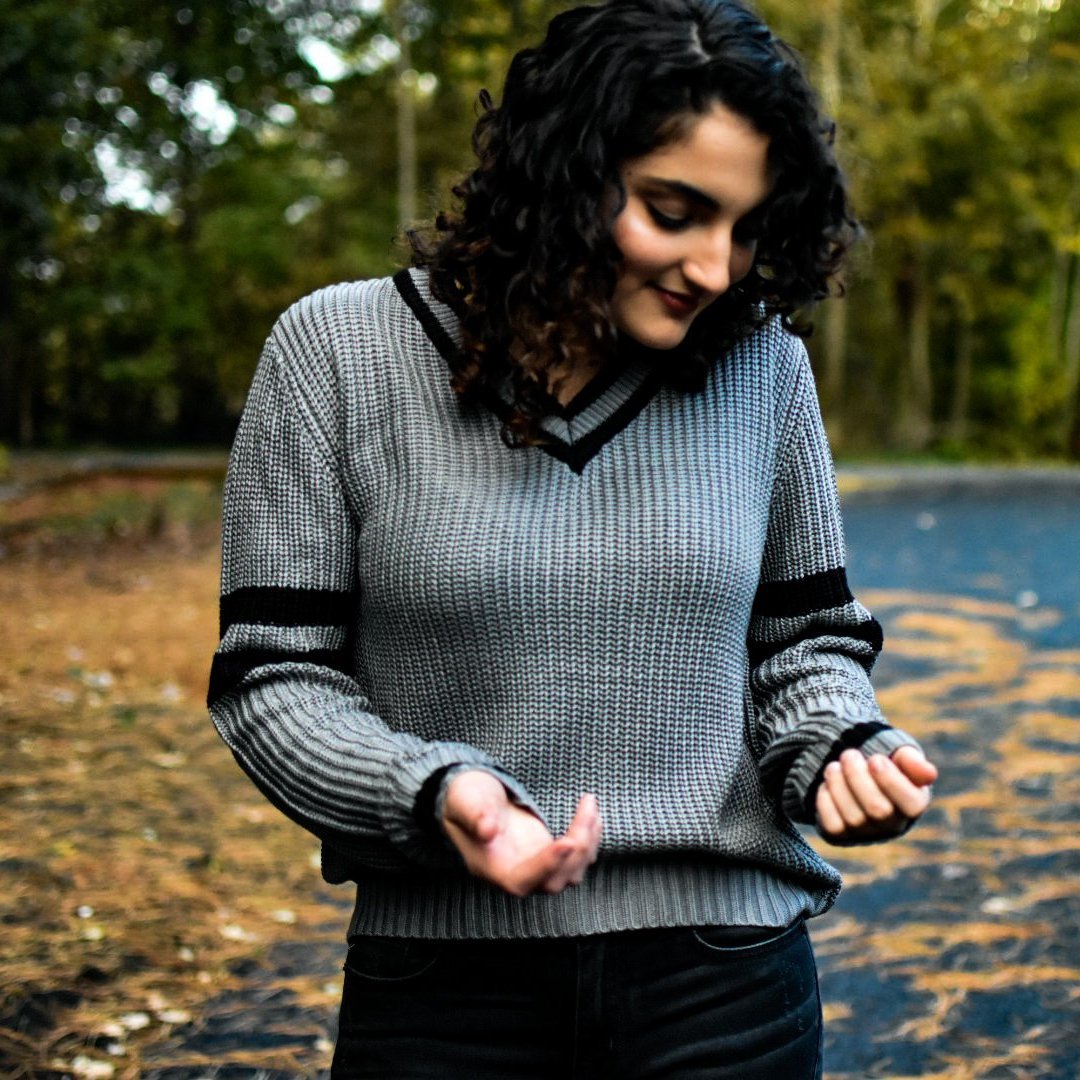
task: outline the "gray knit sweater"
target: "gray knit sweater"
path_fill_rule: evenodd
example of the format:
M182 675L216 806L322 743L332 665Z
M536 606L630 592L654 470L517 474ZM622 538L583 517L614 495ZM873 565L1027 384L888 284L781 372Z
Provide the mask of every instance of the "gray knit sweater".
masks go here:
M454 314L431 297L423 270L387 279L324 288L286 311L268 340L237 435L226 484L220 644L210 681L211 716L243 768L276 806L322 839L324 877L359 884L352 932L449 938L558 936L688 924L780 925L827 909L839 889L839 875L806 844L792 822L813 822L813 797L822 768L848 745L886 754L913 740L883 723L867 677L880 645L880 628L848 590L834 476L803 344L773 321L717 363L703 392L686 395L660 386L654 359L631 357L545 421L546 446L511 450L500 440L502 401L464 408L449 387L445 354L457 346ZM512 897L469 875L455 851L417 810L438 771L461 764L488 768L558 833L566 828L580 793L597 793L605 826L600 857L582 885L555 896Z

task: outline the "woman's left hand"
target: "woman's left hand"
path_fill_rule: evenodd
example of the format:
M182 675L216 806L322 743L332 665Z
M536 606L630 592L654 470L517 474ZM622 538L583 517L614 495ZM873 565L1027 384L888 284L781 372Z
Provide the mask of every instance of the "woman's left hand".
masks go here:
M931 785L939 775L936 768L916 747L904 746L888 757L879 753L867 759L858 749L847 749L838 759L827 766L816 796L817 823L820 834L832 844L842 846L882 840L901 834L926 811L931 798Z

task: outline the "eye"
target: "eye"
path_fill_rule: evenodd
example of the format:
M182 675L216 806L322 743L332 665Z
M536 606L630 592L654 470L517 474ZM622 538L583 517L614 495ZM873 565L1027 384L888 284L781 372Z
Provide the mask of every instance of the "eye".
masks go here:
M651 203L646 203L647 209L654 222L661 228L668 231L678 231L687 227L692 219L686 215L673 215L663 212Z

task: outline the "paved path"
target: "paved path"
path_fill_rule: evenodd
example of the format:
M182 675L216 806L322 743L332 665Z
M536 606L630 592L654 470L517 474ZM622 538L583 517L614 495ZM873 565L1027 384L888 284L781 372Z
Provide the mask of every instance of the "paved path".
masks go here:
M921 737L944 771L932 813L904 842L834 856L849 882L834 911L814 924L827 1022L827 1076L834 1078L1075 1078L1080 1044L1080 646L1080 488L1076 473L947 475L861 470L844 475L852 582L885 624L887 647L876 681L889 716ZM289 978L316 970L336 980L339 961L335 948L324 945L281 948L252 970L246 990L215 1001L163 1056L154 1080L218 1076L243 1078L317 1075L333 1030L330 1012L304 1010L291 994ZM197 1055L215 1066L191 1065Z
M922 738L944 769L933 810L905 842L838 860L849 883L835 910L815 925L825 1000L832 1015L827 1062L833 1076L1076 1078L1080 1040L1080 879L1080 836L1076 828L1080 797L1080 491L1068 484L1030 478L994 483L910 485L889 491L867 489L846 498L852 583L886 625L887 647L875 679L889 716Z

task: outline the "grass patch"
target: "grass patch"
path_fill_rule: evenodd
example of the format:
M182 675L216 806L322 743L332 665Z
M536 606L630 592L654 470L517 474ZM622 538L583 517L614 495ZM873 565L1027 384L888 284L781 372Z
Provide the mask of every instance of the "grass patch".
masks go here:
M33 491L16 500L0 504L0 542L7 551L42 550L61 547L99 545L116 540L154 542L164 539L177 543L212 536L220 517L222 488L220 480L206 479L173 480L168 478L99 476L74 484Z

